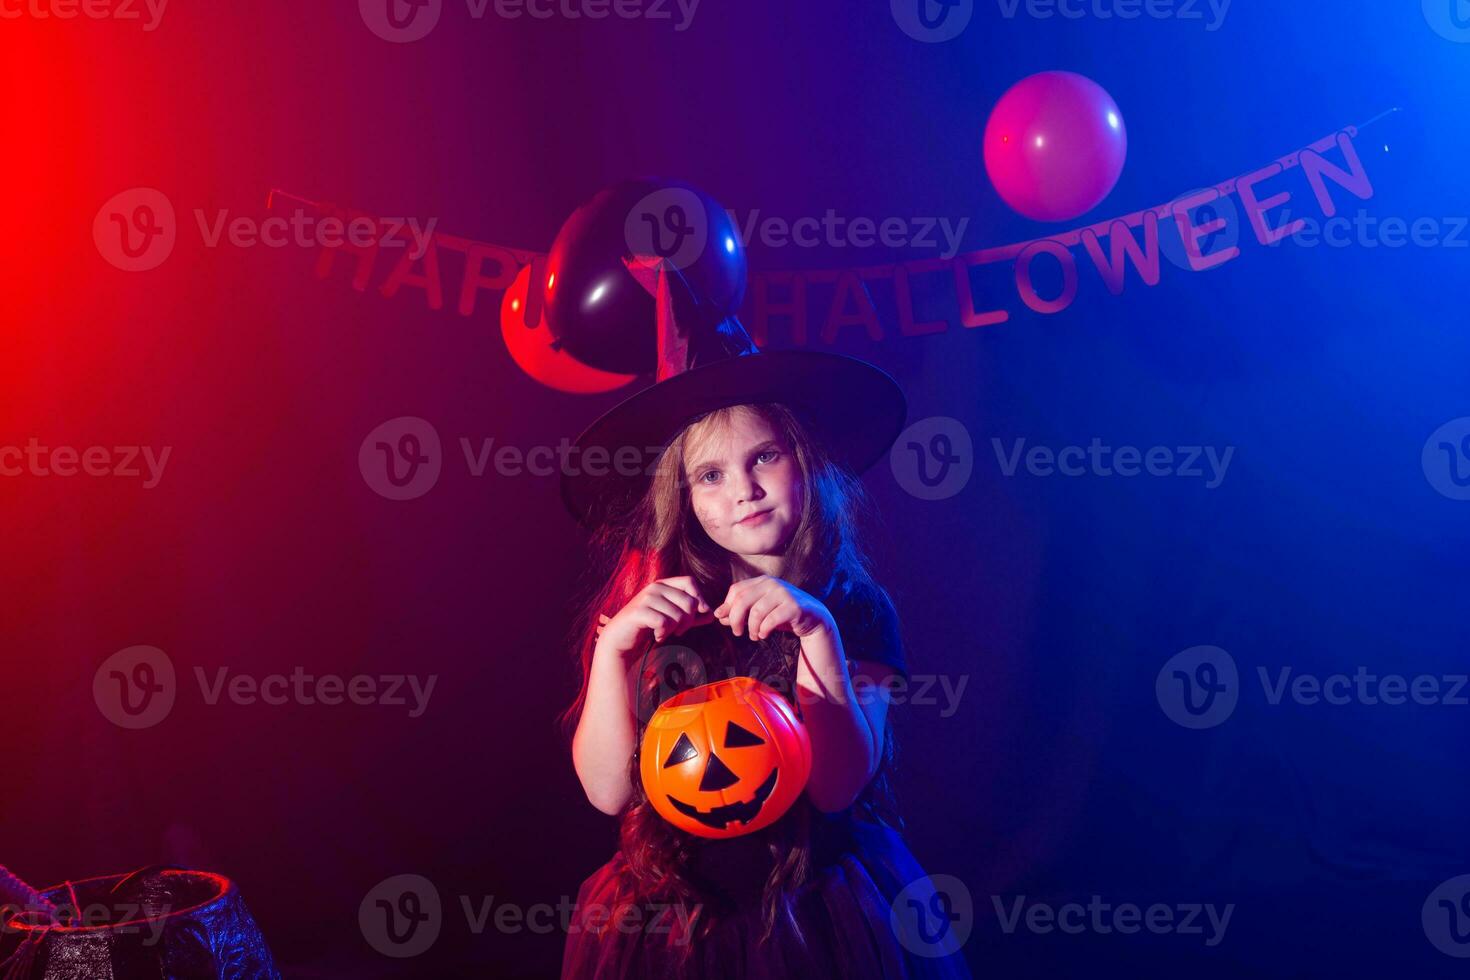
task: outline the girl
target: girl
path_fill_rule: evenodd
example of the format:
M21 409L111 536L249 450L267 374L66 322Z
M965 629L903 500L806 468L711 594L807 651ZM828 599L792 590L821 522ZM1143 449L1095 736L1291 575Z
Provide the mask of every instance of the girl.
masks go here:
M595 548L608 568L579 625L582 689L564 717L577 773L592 805L621 819L620 850L582 884L564 953L562 977L968 977L960 956L891 925L896 897L924 874L903 842L886 775L895 755L888 721L889 682L908 675L893 605L871 576L855 530L868 500L854 474L885 454L904 419L903 397L888 375L856 359L809 352L760 353L733 319L686 343L661 315L659 381L602 417L578 441L579 449L652 446L659 452L651 472L567 473L562 495L575 516L594 527ZM726 839L696 837L665 821L650 805L638 774L642 730L662 699L682 688L738 674L757 677L795 704L811 740L812 768L804 794L778 821L760 831Z

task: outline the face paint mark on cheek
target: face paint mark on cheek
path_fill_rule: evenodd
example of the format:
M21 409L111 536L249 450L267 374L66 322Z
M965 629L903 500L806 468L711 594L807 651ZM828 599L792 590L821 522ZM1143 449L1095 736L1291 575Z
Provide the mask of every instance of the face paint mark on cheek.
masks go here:
M713 537L718 534L723 535L727 530L726 526L718 518L714 513L707 509L696 506L692 509L701 526L707 534Z

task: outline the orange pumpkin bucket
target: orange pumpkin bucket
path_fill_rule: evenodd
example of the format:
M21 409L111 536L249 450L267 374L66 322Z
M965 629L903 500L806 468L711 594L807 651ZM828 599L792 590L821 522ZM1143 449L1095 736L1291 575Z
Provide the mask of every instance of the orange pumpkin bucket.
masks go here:
M808 733L789 703L775 690L755 678L741 676L713 682L679 693L661 704L646 727L641 746L640 772L645 792L656 811L675 826L705 838L729 838L748 834L776 822L801 795L811 772L811 749Z

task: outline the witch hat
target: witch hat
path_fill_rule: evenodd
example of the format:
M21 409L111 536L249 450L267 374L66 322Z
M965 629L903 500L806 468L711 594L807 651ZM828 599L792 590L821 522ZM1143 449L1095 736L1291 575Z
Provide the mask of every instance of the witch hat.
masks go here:
M658 345L655 383L625 399L591 424L576 440L575 466L565 468L560 479L563 504L580 524L589 528L625 514L647 488L656 459L685 425L714 410L746 403L779 402L791 409L814 434L833 460L860 475L888 451L906 422L907 404L901 388L886 372L858 358L827 352L805 351L761 352L734 316L715 323L697 316L676 319L676 297L680 308L690 308L690 288L678 270L664 259L636 257L624 260L631 274L656 298ZM601 449L595 465L588 459L588 449Z

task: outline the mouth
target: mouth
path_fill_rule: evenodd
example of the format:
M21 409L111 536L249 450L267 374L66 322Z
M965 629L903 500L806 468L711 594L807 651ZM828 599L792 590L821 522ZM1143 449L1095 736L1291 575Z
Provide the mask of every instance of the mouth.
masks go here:
M763 523L771 513L771 510L765 510L747 516L736 523L740 526L746 526L757 525Z
M713 829L724 830L731 821L748 825L758 814L773 790L777 779L777 769L774 769L756 791L751 800L714 807L707 811L702 811L669 795L669 802L683 814Z

